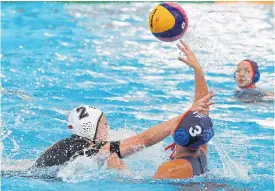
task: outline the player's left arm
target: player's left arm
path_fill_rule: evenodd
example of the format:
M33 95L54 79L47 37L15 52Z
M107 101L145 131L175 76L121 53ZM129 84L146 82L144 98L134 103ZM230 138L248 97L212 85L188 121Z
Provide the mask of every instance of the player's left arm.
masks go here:
M274 92L265 90L264 92L266 96L272 96L274 99Z

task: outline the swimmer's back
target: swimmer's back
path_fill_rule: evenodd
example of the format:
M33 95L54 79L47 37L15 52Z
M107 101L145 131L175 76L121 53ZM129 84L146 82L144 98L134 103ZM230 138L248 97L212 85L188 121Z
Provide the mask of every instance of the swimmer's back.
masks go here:
M87 139L84 138L84 139L76 135L73 135L69 138L67 138L57 142L44 152L41 157L38 158L35 164L36 167L48 167L57 165L61 165L70 160L73 155L77 152L89 147L90 143Z
M192 177L201 175L207 172L207 159L206 154L203 150L199 151L201 152L199 156L197 157L185 156L174 159L173 159L162 164L158 169L153 178L158 179L177 179L192 178Z

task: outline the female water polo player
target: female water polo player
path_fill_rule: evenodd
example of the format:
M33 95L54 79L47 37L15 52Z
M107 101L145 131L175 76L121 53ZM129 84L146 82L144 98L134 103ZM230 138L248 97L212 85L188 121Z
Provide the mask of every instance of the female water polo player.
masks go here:
M36 162L35 167L44 167L57 165L61 165L71 160L80 155L84 155L88 156L97 155L103 156L104 159L114 153L115 156L122 158L159 142L172 133L172 130L179 126L180 119L182 118L182 115L173 118L167 121L152 127L139 134L121 141L112 141L110 142L106 141L108 134L108 126L106 118L103 113L103 112L98 109L88 106L82 106L72 110L68 117L68 126L72 131L72 137L60 141L56 143L44 152L40 158ZM195 94L195 103L191 109L192 111L207 112L210 104L209 100L214 96L210 93L208 93L203 74L199 66L194 65L196 85ZM108 162L115 161L119 162L113 166L121 166L121 161L115 160L111 160L112 158ZM192 59L192 55L188 58ZM112 167L112 165L107 166Z
M167 147L166 150L170 148L174 151L170 156L171 160L162 164L158 169L153 178L158 179L170 179L175 178L179 179L184 178L190 178L194 176L204 174L207 170L207 143L214 135L214 131L211 119L208 115L209 106L212 104L208 102L214 94L208 92L207 85L205 81L203 72L195 55L187 45L181 41L182 46L178 45L178 47L186 56L186 58L178 58L189 66L195 70L195 101L193 105L189 110L176 119L179 121L175 125L171 126L170 134L173 136L175 143ZM120 164L118 160L114 157L108 160L108 166L110 166L118 169L126 165L124 164ZM199 105L202 105L203 102L205 108L195 108Z
M173 151L170 157L171 160L164 163L158 168L153 178L158 179L175 179L190 178L206 173L207 169L207 144L210 139L214 136L214 132L213 125L211 119L208 115L208 112L194 112L192 108L181 116L180 121L176 127L172 130L171 134L173 137L175 142L171 145L166 148L166 150L171 148ZM195 70L195 76L203 76L203 72L199 63L196 57L192 51L187 45L183 44L183 46L177 46L186 54L186 59L179 59ZM201 87L202 92L197 96L195 92L195 101L202 96L206 95L208 91L207 85L203 77L200 77L204 80L198 81L195 77L196 84L201 82L202 89Z
M242 61L237 65L237 68L234 74L234 77L237 85L240 89L235 92L235 95L239 100L249 102L255 102L267 99L274 99L274 93L272 92L263 90L257 87L256 84L260 79L260 72L257 63L251 60L247 59Z

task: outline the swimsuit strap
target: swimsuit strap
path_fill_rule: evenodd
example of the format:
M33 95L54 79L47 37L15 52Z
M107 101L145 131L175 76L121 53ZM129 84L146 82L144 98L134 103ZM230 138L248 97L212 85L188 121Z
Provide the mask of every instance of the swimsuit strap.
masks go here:
M207 159L206 155L202 150L200 156L196 157L188 156L184 156L176 158L177 159L184 159L188 161L191 165L193 169L193 175L197 175L196 176L206 173L204 172L207 172Z

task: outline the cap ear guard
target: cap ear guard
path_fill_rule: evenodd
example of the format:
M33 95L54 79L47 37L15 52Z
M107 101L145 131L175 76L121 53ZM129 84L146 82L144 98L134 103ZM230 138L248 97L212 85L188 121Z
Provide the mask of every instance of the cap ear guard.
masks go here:
M190 141L190 137L188 132L184 129L180 128L181 129L177 129L174 135L174 141L178 144L183 146L188 145L189 141Z
M213 125L211 121L211 118L207 116L204 116L196 112L187 112L185 116L183 116L182 120L174 134L174 141L178 144L189 148L196 149L201 145L205 144L206 143L214 136L214 132Z
M260 73L257 62L253 61L249 59L245 59L247 60L243 60L249 62L250 63L252 68L254 72L253 78L252 81L254 83L258 82L260 79Z
M256 70L255 73L253 80L253 83L255 83L259 81L260 79L260 74L259 70Z

